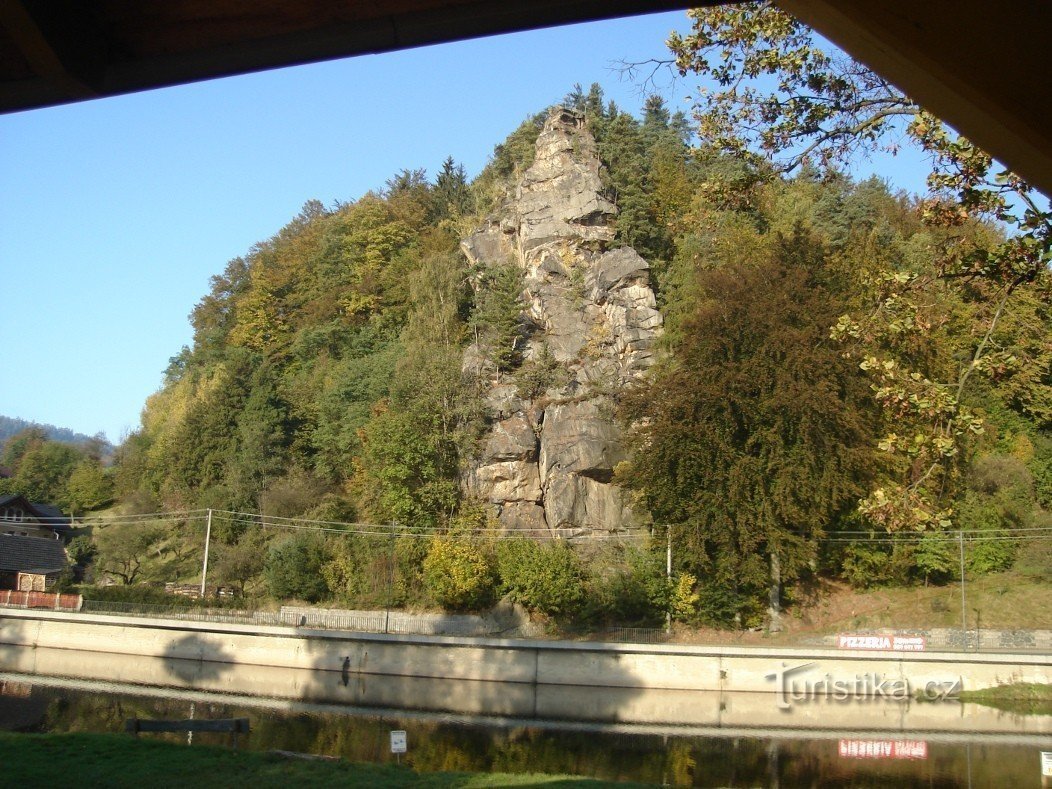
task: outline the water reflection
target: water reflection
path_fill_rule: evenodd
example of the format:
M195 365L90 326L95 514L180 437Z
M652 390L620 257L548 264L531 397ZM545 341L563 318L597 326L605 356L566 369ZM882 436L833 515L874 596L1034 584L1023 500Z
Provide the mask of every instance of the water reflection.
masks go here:
M354 711L341 706L231 697L196 692L111 686L8 675L0 689L11 687L15 695L0 695L0 720L6 728L22 731L119 731L127 717L179 718L186 717L250 717L252 730L242 745L255 750L277 749L334 755L353 761L387 761L390 730L406 729L410 746L405 761L420 771L447 770L566 773L599 778L678 786L877 787L1040 786L1039 750L1052 748L1052 743L1027 735L973 736L928 734L929 739L885 739L846 733L815 733L790 730L731 734L645 731L645 727L605 725L478 720L426 713ZM223 735L198 734L193 743L224 743ZM184 735L155 735L173 742L187 742Z
M279 749L334 755L356 761L388 761L389 731L405 728L411 745L405 761L417 769L562 773L679 786L857 787L906 786L1041 786L1039 751L1052 751L1052 716L1020 716L972 704L898 702L880 698L848 703L817 700L780 710L774 694L622 689L368 674L366 655L326 657L315 668L291 669L217 662L189 640L157 658L41 648L0 653L0 686L0 728L22 731L121 731L125 718L250 717L252 729L246 747L261 750ZM197 735L193 743L224 743L221 735ZM160 735L185 744L184 735Z
M871 733L877 739L910 739L911 732L1017 734L1052 736L1052 716L1018 716L975 704L963 705L956 702L926 703L880 698L839 701L821 697L780 710L775 693L695 691L559 685L370 674L360 669L364 661L346 657L325 660L327 668L299 669L244 665L200 659L200 646L185 638L161 658L42 648L21 651L32 656L31 666L0 661L0 669L35 675L116 682L137 685L159 685L203 691L370 708L403 709L505 718L655 726L681 732L685 728L743 731L759 728L829 731L837 729Z

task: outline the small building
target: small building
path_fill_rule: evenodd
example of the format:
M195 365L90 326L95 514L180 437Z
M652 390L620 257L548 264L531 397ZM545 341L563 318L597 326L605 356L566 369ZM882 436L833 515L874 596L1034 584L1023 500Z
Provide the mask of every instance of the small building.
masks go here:
M53 539L64 539L70 531L70 521L58 508L48 504L34 503L19 494L0 495L0 535L9 535Z
M46 591L51 588L68 566L68 559L61 542L53 537L47 538L12 535L0 535L0 589L11 589L19 591Z

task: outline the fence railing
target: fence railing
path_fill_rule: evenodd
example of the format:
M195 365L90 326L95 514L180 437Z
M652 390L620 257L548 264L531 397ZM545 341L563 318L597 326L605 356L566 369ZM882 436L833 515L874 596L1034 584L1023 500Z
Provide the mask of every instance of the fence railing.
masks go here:
M407 614L403 612L319 610L286 607L277 612L219 608L208 608L174 605L87 600L83 604L82 611L104 614L140 616L202 622L288 626L341 631L426 635L485 635L489 632L479 616L477 624L460 622L467 617Z
M668 633L664 630L659 628L613 627L602 632L603 640L622 643L645 643L650 644L667 642L670 638Z
M204 608L188 606L122 602L112 601L85 600L81 610L85 612L118 615L138 616L202 622L255 624L264 625L278 625L285 624L277 612L258 611L242 609Z
M42 609L66 611L75 611L80 610L83 601L80 595L33 591L0 590L0 606L28 609Z
M72 611L122 616L134 616L210 623L273 626L287 626L336 631L417 635L481 636L505 634L499 624L480 616L444 614L413 614L400 611L358 611L285 606L278 611L206 607L94 600L83 600L79 595L56 595L52 593L0 591L0 606ZM664 630L657 628L614 627L603 631L598 635L604 640L627 643L662 643L669 639ZM541 637L542 632L522 632L517 637Z

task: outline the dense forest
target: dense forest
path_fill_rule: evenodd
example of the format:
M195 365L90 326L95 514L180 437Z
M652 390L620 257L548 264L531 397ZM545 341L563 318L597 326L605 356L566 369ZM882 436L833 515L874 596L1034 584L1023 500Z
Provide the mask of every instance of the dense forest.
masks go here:
M1050 539L1018 540L1019 534L1048 535L1052 522L1052 352L1047 263L1003 298L988 278L947 271L946 256L989 259L1014 236L1005 223L978 215L933 222L930 200L892 191L878 176L855 181L829 160L783 170L695 137L700 125L651 95L637 116L616 106L595 86L575 86L562 103L582 117L595 140L606 197L617 207L616 240L647 259L665 325L660 360L644 381L613 394L630 450L614 476L640 518L641 539L589 543L505 539L483 502L468 498L458 480L487 423L474 376L464 373L464 348L482 338L506 350L498 365L520 385L542 389L558 376L551 364L515 355L525 310L515 269L471 266L459 242L501 207L530 163L546 113L531 115L496 148L487 167L471 182L451 156L431 178L423 169L403 169L379 191L330 207L311 201L279 232L229 263L191 313L194 341L170 359L162 388L145 403L141 427L121 444L108 470L91 451L75 455L29 430L7 440L1 461L33 495L81 511L119 502L119 516L77 550L123 584L192 579L202 536L201 510L215 510L213 580L250 596L361 606L382 604L479 610L506 594L532 611L565 621L651 623L670 613L680 622L753 627L818 576L858 585L946 583L960 573L954 532L968 533L967 572L989 574L1019 565L1049 581ZM673 576L665 578L665 544L675 545ZM67 474L33 482L50 462ZM906 516L887 502L906 489ZM188 514L150 521L138 517L157 512Z

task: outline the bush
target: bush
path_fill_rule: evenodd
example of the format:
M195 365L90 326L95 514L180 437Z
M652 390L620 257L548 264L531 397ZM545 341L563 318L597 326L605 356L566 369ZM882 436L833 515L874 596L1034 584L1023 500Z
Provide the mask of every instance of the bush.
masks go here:
M344 603L369 607L390 605L393 599L395 564L394 546L390 537L378 537L348 534L335 537L331 544L330 558L321 571L333 596Z
M81 583L75 590L86 600L104 602L113 602L161 607L171 609L194 608L237 608L243 606L243 601L232 598L222 598L210 597L202 599L167 593L159 586L141 584L128 586L118 585L100 587Z
M430 598L424 580L423 564L428 554L429 544L427 540L416 537L401 537L395 540L395 576L393 604L405 606L434 604L435 601Z
M278 600L295 598L315 603L327 595L328 589L321 570L330 557L324 538L311 534L300 534L273 544L268 551L264 569L264 574L270 594Z
M691 623L697 619L700 596L696 590L697 579L692 573L683 573L678 575L671 591L669 609L674 619L680 622Z
M884 582L888 580L891 557L888 551L880 546L872 546L864 544L851 544L844 552L841 571L843 577L854 589L865 589Z
M1027 543L1016 564L1016 569L1026 578L1039 582L1052 583L1052 539L1039 539ZM1052 516L1046 516L1043 520L1047 521L1048 525L1052 526Z
M597 571L589 583L588 608L587 617L592 620L627 625L652 626L662 622L668 610L670 590L664 567L664 557L654 552L629 548L610 556L602 556L592 564Z
M579 557L567 543L559 541L542 544L531 540L516 538L499 541L497 548L497 567L502 592L531 611L550 616L570 616L578 611L584 599L584 575Z
M477 542L466 539L441 537L433 539L423 564L424 583L436 602L444 608L457 609L480 608L491 602L495 585L491 563L486 553Z

